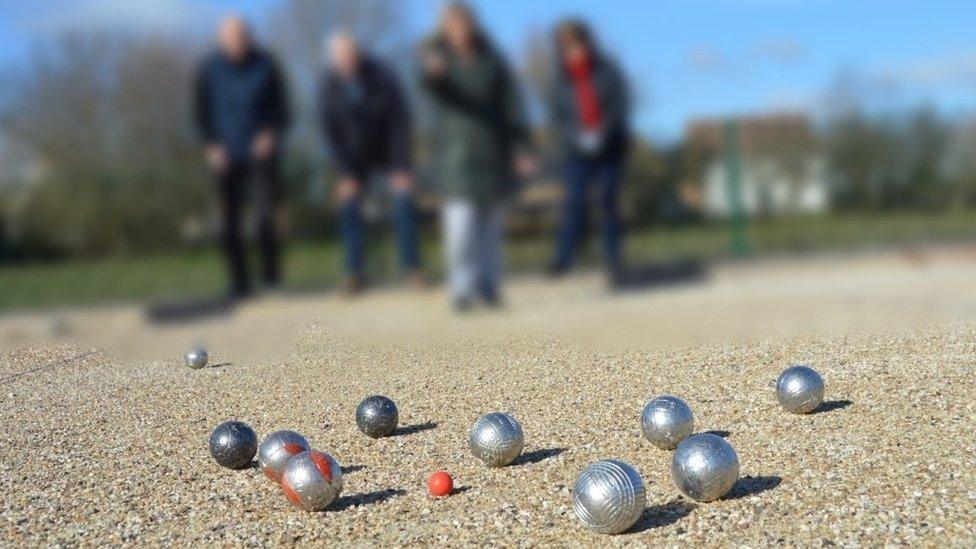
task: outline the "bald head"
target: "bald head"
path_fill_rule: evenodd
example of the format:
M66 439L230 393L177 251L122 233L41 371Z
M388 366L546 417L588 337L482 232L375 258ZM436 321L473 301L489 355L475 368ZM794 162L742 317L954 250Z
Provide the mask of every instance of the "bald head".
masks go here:
M230 59L236 61L242 60L249 52L251 45L251 40L249 27L246 21L242 17L235 15L231 15L222 20L218 27L217 39L219 49Z
M359 46L355 37L350 33L346 31L338 31L330 36L327 47L327 53L331 67L338 73L345 77L350 77L356 74L359 68L360 56Z

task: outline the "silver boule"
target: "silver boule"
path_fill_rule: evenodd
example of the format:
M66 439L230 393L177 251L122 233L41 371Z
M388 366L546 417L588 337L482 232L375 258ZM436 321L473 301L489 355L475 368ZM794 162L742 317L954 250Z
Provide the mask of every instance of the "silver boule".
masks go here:
M210 437L209 444L211 455L219 465L232 469L240 469L249 465L257 452L258 444L257 436L251 427L240 421L228 421L221 424L214 429Z
M641 477L634 468L627 464L616 460L605 460L590 464L579 476L573 488L573 499L574 511L581 522L588 528L599 533L614 534L624 532L633 526L643 513L646 502L646 492Z
M184 357L186 365L192 369L200 369L206 366L209 357L206 350L198 347L187 352Z
M292 504L306 511L318 511L324 509L336 499L341 492L343 483L341 468L334 458L328 454L315 451L304 451L288 460L281 478L281 486L286 497Z
M521 452L524 445L524 435L520 424L509 414L496 412L487 414L478 419L471 428L469 440L469 447L473 455L490 467L500 467L510 464Z
M825 388L824 382L819 373L806 365L795 365L783 371L776 382L776 392L779 403L788 412L799 414L811 412L822 404Z
M684 401L677 397L668 395L663 395L655 398L648 402L642 412L641 421L642 430L645 438L658 448L669 450L673 449L683 440L694 431L694 421L693 414L690 408Z
M356 414L357 425L362 432L371 438L378 438L390 435L396 429L398 422L398 411L394 401L382 395L374 395L364 399L357 409Z
M280 430L272 433L265 437L261 443L258 452L258 460L260 469L264 472L267 477L275 482L279 483L286 464L290 458L302 452L310 450L310 446L304 437L292 431Z
M671 473L673 481L684 495L697 501L706 502L715 500L725 495L737 481L739 474L739 462L735 449L724 439L714 434L705 433L692 435L679 444L673 455Z

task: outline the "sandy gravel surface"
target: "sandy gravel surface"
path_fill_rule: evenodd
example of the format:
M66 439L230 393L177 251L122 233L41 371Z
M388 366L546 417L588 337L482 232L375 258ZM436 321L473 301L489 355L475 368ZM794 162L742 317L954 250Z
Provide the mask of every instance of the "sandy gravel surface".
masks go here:
M873 278L846 265L836 267L836 283L816 291L813 284L792 308L830 325L827 308L839 319L874 319L861 330L819 330L816 324L762 338L761 322L787 316L771 296L757 311L749 309L750 295L803 294L787 283L807 268L724 274L707 286L590 303L599 290L582 284L567 302L567 290L540 285L511 293L536 299L533 306L459 321L439 312L439 297L387 297L340 305L343 319L308 312L309 302L266 304L223 327L203 330L217 343L216 367L193 371L182 366L177 353L136 359L110 347L80 343L10 345L0 353L0 539L13 544L275 544L344 542L381 545L446 543L523 545L732 544L909 544L973 546L976 532L976 320L965 320L973 298L915 301L918 323L883 326L883 304L910 285L935 296L931 276L951 291L963 285L966 264L949 263L925 272L882 264L895 286L864 283ZM278 489L256 470L228 471L212 463L205 444L211 428L228 418L246 421L261 435L286 427L303 433L315 448L332 453L347 470L343 497L326 512L309 514L291 508ZM742 479L725 500L697 505L681 497L669 478L670 454L642 440L637 420L644 402L659 393L680 394L694 409L698 431L721 431L740 453ZM572 514L570 489L580 469L605 457L634 464L648 486L648 507L634 531L611 537L587 533ZM480 414L508 410L526 430L526 450L515 466L487 470L468 454L467 429ZM614 332L666 331L708 297L720 316L739 310L751 328L748 334L712 330L706 342L615 339ZM819 413L794 417L779 410L771 386L782 367L805 361L821 371L827 383L826 405ZM394 437L372 441L358 432L353 419L357 403L371 393L384 393L398 402L403 429ZM237 355L226 339L244 327L263 328L254 318L275 318L273 310L296 321L263 330L287 341L277 353ZM436 502L426 496L425 479L437 468L451 471L460 492ZM132 341L182 342L194 328L182 327L162 334L143 326L124 333ZM596 328L580 320L589 308L608 336L581 345L582 335ZM411 302L415 323L393 322ZM546 307L565 312L560 318L540 314ZM125 311L95 318L131 319ZM671 322L662 304L680 313ZM723 278L739 276L737 285L723 285Z

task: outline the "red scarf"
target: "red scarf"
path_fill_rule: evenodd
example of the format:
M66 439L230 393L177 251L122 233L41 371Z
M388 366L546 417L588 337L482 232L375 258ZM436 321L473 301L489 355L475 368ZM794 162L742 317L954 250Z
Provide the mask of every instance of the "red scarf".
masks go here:
M602 124L602 111L599 101L594 81L594 65L591 58L582 58L567 63L567 68L574 90L581 124L585 130L595 130Z

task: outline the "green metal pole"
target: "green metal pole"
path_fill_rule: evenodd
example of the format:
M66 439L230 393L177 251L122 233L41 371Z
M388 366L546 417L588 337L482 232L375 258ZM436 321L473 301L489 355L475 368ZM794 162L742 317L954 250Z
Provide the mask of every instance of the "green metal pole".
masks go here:
M725 164L727 180L727 188L730 212L731 252L736 256L745 256L751 253L747 232L747 222L743 204L741 184L742 174L741 157L739 147L739 124L734 120L728 120L725 125Z

